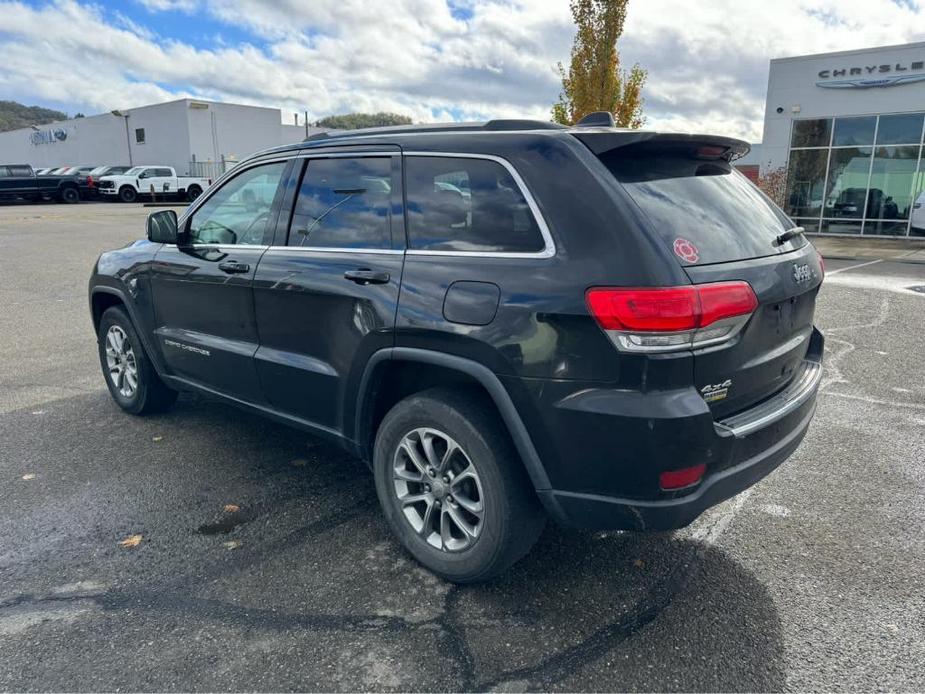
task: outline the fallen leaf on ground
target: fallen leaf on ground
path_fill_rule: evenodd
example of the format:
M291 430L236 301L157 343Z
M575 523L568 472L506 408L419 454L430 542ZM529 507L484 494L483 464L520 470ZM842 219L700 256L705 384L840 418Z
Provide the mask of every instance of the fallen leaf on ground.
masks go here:
M36 475L32 473L23 474L21 479L27 481L35 479Z
M240 506L236 504L230 504L232 503L224 505L224 511L227 513L235 513L240 510Z
M307 460L303 458L298 458L291 461L290 460L290 465L298 467L302 467L306 465L307 464Z
M143 536L140 534L135 534L127 537L118 544L124 548L133 548L138 546L142 540Z
M634 562L634 566L637 568L644 568L645 564L642 560L638 559L637 558Z
M153 442L158 442L162 440L164 438L161 436L156 436L152 437L152 439Z
M226 549L231 550L236 549L242 546L242 541L238 539L234 539L223 543L223 545Z

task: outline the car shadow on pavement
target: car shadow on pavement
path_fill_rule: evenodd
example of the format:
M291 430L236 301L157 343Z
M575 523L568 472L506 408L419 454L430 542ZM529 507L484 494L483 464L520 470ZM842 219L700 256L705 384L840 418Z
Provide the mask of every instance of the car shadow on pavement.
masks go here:
M786 685L780 620L770 594L752 573L718 548L677 533L584 533L550 526L529 556L493 583L457 588L419 568L390 536L381 518L367 467L339 450L282 426L197 397L184 396L168 414L143 419L125 416L102 391L0 416L0 501L14 521L0 530L0 574L9 580L0 596L0 632L21 623L23 608L37 612L71 598L61 586L83 585L72 597L82 605L79 618L41 620L0 640L0 659L11 663L0 684L11 689L82 689L87 661L93 663L95 688L406 690L743 691L782 690ZM45 641L51 646L38 665L17 665L17 654ZM121 548L118 541L136 532L144 538L134 549ZM147 656L130 662L111 655L140 648Z

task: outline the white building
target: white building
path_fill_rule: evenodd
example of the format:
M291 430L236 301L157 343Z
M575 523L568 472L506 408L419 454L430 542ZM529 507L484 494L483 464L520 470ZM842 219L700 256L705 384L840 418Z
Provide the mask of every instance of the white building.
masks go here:
M917 219L911 234L925 236L925 229L918 229L919 219L925 220L925 165L922 160L922 145L925 132L925 42L903 45L771 60L763 138L759 152L762 175L781 167L788 172L786 211L810 232L849 234L908 235L911 215Z
M320 129L281 123L281 111L277 109L221 103L194 99L181 99L175 101L58 122L0 133L0 163L27 163L36 168L69 165L122 165L161 164L174 167L181 174L214 176L224 170L223 162L238 161L259 150L299 141Z

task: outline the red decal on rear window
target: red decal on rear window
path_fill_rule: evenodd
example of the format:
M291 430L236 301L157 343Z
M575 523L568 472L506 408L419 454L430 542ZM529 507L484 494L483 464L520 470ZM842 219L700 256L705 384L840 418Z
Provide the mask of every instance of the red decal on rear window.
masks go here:
M697 263L699 260L699 251L693 243L686 239L680 237L675 239L673 246L674 253L680 258L686 262L691 263Z

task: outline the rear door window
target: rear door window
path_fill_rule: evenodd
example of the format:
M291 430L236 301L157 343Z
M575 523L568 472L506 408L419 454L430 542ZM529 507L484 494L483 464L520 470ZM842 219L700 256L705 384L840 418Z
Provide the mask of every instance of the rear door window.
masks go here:
M779 247L775 242L778 236L796 225L747 179L724 160L699 158L693 148L665 148L625 147L602 155L603 162L647 217L656 233L674 252L683 264L703 264L727 262L772 255L802 246L807 242L799 236Z
M493 160L462 157L416 156L405 157L409 241L411 249L432 251L529 253L543 251L545 244L534 214L513 177L504 166Z
M306 166L299 190L290 228L288 245L313 248L351 248L388 249L392 248L391 229L392 166L390 157L325 158L310 159Z

